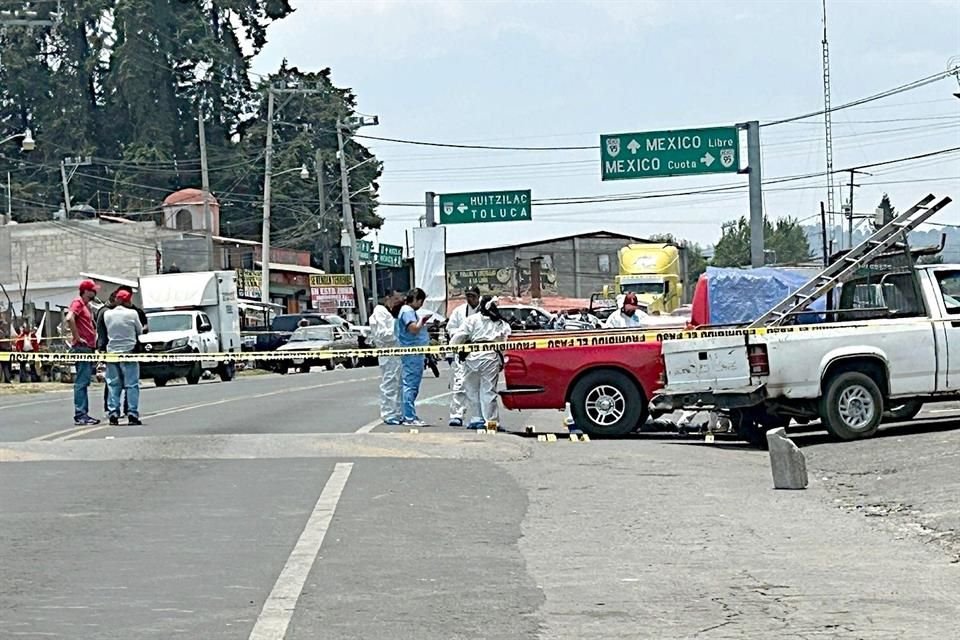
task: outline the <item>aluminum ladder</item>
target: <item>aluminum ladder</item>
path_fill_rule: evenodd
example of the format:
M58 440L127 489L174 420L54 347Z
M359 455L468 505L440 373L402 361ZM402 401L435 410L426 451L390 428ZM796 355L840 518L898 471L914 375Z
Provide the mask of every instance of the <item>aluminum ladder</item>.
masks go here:
M850 250L842 257L750 324L748 328L758 328L777 325L796 312L804 310L808 305L838 285L844 277L854 272L865 263L881 254L901 238L906 242L907 234L931 217L952 201L950 197L944 197L931 207L926 206L935 199L935 195L929 194L908 210L900 214L865 240Z

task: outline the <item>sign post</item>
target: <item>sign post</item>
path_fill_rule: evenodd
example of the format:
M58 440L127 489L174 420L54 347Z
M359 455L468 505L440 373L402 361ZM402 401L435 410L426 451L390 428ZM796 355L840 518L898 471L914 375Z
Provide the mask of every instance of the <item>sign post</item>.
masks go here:
M512 191L478 192L450 194L440 194L440 224L454 224L486 222L531 221L531 190L526 190Z
M603 181L629 179L722 173L736 173L740 170L739 161L739 137L736 126L715 128L601 135L601 177Z

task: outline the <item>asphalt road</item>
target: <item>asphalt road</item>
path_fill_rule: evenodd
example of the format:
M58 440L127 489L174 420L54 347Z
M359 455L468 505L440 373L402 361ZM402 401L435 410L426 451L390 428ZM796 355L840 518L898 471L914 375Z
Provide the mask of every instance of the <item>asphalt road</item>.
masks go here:
M766 454L735 443L706 443L666 435L619 440L543 443L507 434L485 435L435 425L415 432L377 425L376 369L361 369L143 389L144 427L72 428L70 393L0 397L0 638L167 638L261 640L332 638L450 639L713 638L947 638L960 636L960 555L957 495L960 422L948 413L926 414L930 420L889 427L873 441L829 443L817 432L794 434L807 456L812 483L806 492L773 492ZM437 425L446 423L447 381L427 375L422 416ZM507 427L559 428L562 413L505 416Z

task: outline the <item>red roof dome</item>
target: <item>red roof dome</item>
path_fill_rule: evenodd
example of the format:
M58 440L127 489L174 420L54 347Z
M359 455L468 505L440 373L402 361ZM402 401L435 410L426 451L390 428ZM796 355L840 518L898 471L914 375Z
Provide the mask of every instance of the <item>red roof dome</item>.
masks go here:
M203 205L203 191L195 188L185 188L172 193L165 198L163 202L163 206L182 205ZM211 193L208 197L209 204L218 207L219 203Z

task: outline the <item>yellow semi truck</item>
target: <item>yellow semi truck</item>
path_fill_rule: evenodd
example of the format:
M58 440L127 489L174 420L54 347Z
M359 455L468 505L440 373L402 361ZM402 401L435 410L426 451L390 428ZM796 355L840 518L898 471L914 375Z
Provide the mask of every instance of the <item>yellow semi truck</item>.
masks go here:
M647 243L645 244L632 244L622 247L618 252L619 274L616 278L616 291L620 293L633 292L637 295L639 302L646 307L647 313L670 313L682 305L682 282L680 252L677 246L669 244Z

